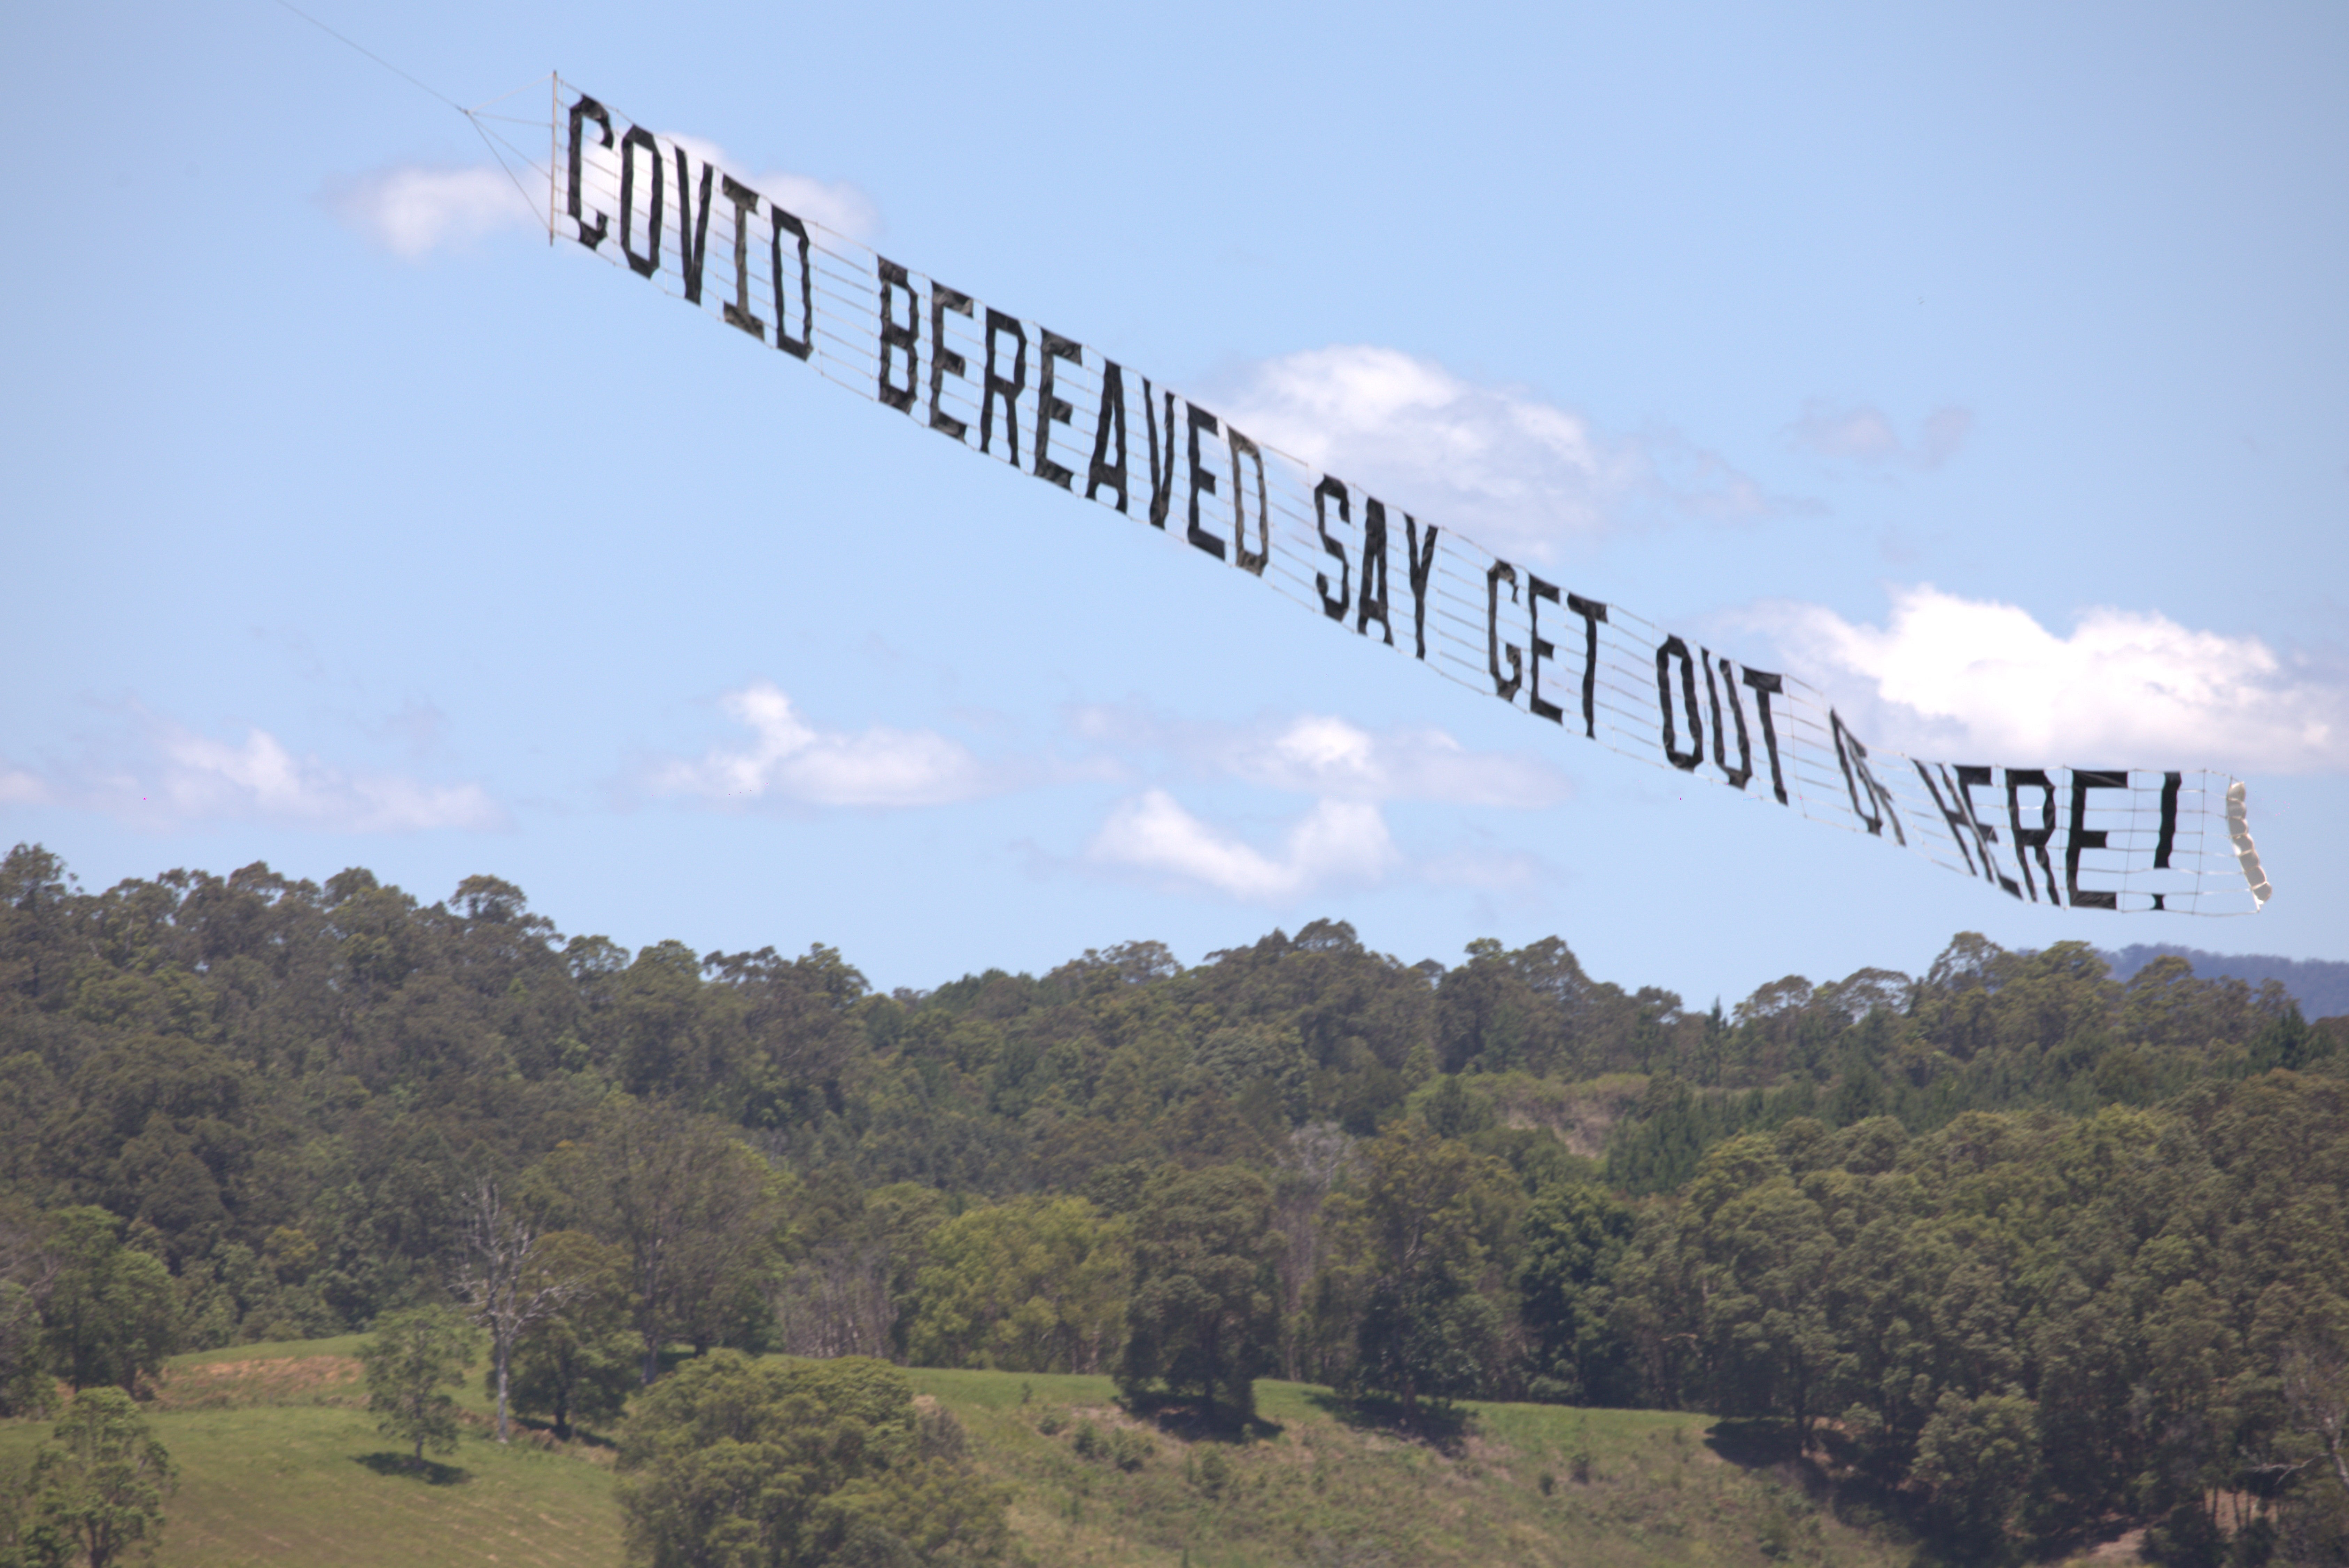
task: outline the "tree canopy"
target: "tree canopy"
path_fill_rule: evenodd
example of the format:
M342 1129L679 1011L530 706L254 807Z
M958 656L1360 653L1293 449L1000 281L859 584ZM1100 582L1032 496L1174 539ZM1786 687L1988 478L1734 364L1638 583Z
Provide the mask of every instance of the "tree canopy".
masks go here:
M78 1390L47 1443L36 1454L24 1496L15 1511L16 1557L28 1568L107 1568L133 1553L151 1553L163 1532L165 1504L177 1487L177 1469L127 1392L101 1383Z
M478 1347L479 1335L460 1315L445 1307L426 1306L407 1309L385 1315L360 1356L371 1410L378 1416L379 1431L397 1439L413 1443L412 1463L421 1466L425 1451L451 1452L457 1446L458 1428L455 1401L446 1390L460 1386Z
M657 1568L827 1568L831 1565L978 1564L1000 1561L1008 1541L1004 1498L971 1477L934 1418L926 1427L905 1379L885 1363L859 1357L784 1366L721 1351L680 1369L646 1395L626 1426L620 1452L620 1496L632 1560Z
M375 1330L464 1294L467 1222L486 1185L541 1248L473 1296L506 1302L515 1408L608 1429L628 1384L660 1390L722 1349L1042 1369L1116 1368L1130 1395L1237 1419L1259 1377L1318 1380L1408 1418L1445 1399L1526 1398L1709 1409L1764 1424L1980 1554L2061 1543L2086 1520L2132 1521L2183 1543L2262 1530L2304 1554L2349 1529L2342 1367L2349 1329L2349 1018L2304 1019L2280 987L2199 975L2173 954L2119 980L2085 943L2014 952L1961 932L1920 975L1869 967L1826 983L1788 975L1724 1006L1590 975L1564 938L1475 943L1451 965L1374 953L1341 921L1319 920L1185 964L1146 940L1092 949L1042 975L988 972L882 995L837 950L718 952L564 933L507 882L474 876L435 903L355 868L314 883L254 864L224 875L182 870L87 892L47 851L20 845L0 861L0 1405L37 1409L55 1384L136 1389L173 1348ZM558 1264L584 1284L536 1322L515 1310Z

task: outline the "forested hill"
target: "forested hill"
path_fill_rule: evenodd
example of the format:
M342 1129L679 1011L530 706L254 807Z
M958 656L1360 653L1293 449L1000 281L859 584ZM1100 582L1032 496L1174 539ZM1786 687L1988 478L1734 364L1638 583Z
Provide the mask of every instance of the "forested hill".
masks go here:
M2328 960L2296 960L2271 955L2219 954L2168 944L2137 944L2101 954L2124 982L2147 965L2165 956L2183 958L2204 978L2235 977L2255 986L2270 979L2277 980L2311 1016L2349 1014L2349 962Z
M1325 920L1183 966L1152 942L1090 951L1040 977L995 972L882 995L836 951L712 953L561 934L514 886L477 876L429 905L354 868L316 885L254 866L76 892L55 856L19 845L0 866L0 1377L19 1401L45 1373L128 1382L166 1348L340 1333L448 1289L466 1196L494 1179L608 1268L599 1319L573 1315L571 1358L521 1397L560 1418L587 1413L666 1345L735 1346L1030 1370L1112 1370L1155 1326L1170 1269L1235 1281L1234 1367L1333 1385L1371 1409L1472 1396L1684 1408L1775 1419L1815 1461L1961 1549L1990 1554L2135 1519L2189 1553L2229 1534L2323 1552L2349 1506L2337 1439L2349 1391L2349 1018L2305 1022L2279 985L2198 978L2184 959L2158 957L2120 985L2085 944L2015 954L1961 934L1922 977L1871 968L1825 985L1789 975L1726 1010L1589 978L1564 941L1472 944L1457 965L1401 964Z

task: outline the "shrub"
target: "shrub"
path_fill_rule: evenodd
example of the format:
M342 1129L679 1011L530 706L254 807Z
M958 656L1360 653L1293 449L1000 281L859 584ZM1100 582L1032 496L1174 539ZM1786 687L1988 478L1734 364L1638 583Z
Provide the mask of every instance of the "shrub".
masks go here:
M479 1335L454 1312L441 1307L423 1307L385 1315L360 1357L369 1390L369 1408L379 1417L378 1428L385 1435L413 1443L412 1463L421 1466L425 1449L446 1453L457 1447L457 1413L454 1400L442 1389L461 1385L465 1369L477 1349Z
M1121 1428L1111 1431L1108 1445L1108 1456L1118 1470L1131 1472L1142 1469L1154 1450L1154 1446L1146 1436L1137 1431Z
M853 1563L980 1564L999 1561L1007 1548L1006 1497L973 1477L954 1452L962 1446L959 1424L917 1409L908 1383L887 1364L855 1357L786 1367L719 1352L688 1365L646 1394L622 1436L620 1498L631 1561L660 1563L720 1563L748 1568L842 1568Z

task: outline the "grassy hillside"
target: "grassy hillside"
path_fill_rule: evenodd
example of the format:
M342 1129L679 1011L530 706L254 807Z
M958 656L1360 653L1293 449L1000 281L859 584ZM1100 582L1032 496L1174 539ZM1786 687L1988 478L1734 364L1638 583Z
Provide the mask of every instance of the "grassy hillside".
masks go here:
M491 1563L543 1568L610 1568L619 1563L619 1520L607 1468L520 1444L503 1449L471 1436L448 1463L414 1474L365 1412L354 1353L359 1338L243 1346L176 1361L149 1419L181 1469L181 1489L170 1506L160 1568L243 1568L249 1564L333 1563L352 1568L419 1568ZM19 1474L49 1428L44 1421L0 1421L0 1471Z
M972 1460L1013 1492L1012 1519L1024 1553L1040 1568L1097 1564L1311 1565L1543 1563L1893 1563L1908 1553L1815 1511L1773 1470L1728 1460L1705 1417L1517 1405L1476 1405L1467 1434L1442 1449L1351 1426L1322 1390L1294 1384L1258 1385L1267 1433L1249 1442L1186 1440L1133 1421L1115 1408L1107 1378L913 1369L916 1391L955 1411L970 1437ZM421 1476L409 1470L361 1408L354 1337L233 1347L177 1360L150 1418L183 1472L159 1562L162 1568L238 1568L246 1564L527 1564L533 1568L599 1568L620 1561L608 1449L582 1441L562 1450L521 1442L502 1449L472 1427L458 1453ZM19 1472L47 1426L0 1421L0 1470Z
M964 1419L979 1462L1015 1491L1014 1524L1039 1564L1191 1564L1195 1568L1240 1568L1240 1564L1764 1563L1774 1560L1855 1565L1906 1561L1908 1553L1821 1514L1775 1472L1724 1460L1704 1416L1501 1404L1475 1404L1467 1435L1443 1449L1349 1425L1324 1390L1297 1384L1259 1383L1259 1413L1277 1430L1253 1442L1183 1441L1134 1422L1114 1408L1108 1378L913 1370L911 1380ZM1080 1442L1089 1424L1101 1443ZM1110 1449L1088 1459L1081 1446Z

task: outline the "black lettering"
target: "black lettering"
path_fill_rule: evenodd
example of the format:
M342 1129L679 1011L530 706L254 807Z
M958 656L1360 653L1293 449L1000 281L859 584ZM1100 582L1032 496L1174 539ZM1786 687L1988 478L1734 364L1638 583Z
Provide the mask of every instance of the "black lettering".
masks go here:
M1528 594L1529 707L1534 716L1563 725L1563 708L1541 696L1540 675L1543 660L1555 655L1555 645L1540 636L1538 626L1538 603L1545 599L1555 603L1559 600L1559 589L1528 572Z
M674 149L678 174L680 271L687 302L698 304L701 296L714 168L705 160L700 183L698 221L690 177L688 156L683 148Z
M1065 489L1071 489L1074 472L1049 458L1050 426L1054 423L1069 424L1073 407L1055 393L1055 361L1061 359L1081 366L1081 346L1047 329L1041 329L1041 352L1040 356L1039 410L1036 430L1035 476Z
M1023 325L1016 318L989 308L986 315L986 358L980 411L981 452L988 452L991 446L993 410L999 396L1002 403L1009 459L1015 468L1019 464L1019 437L1016 399L1024 389L1028 342ZM998 335L1008 331L1016 342L1013 375L1008 380L998 374Z
M2129 780L2126 770L2080 769L2072 769L2069 820L2065 855L2066 869L2065 890L2070 907L2118 910L2117 892L2106 890L2081 890L2078 880L2083 851L2108 847L2108 830L2086 829L2087 792L2092 789L2127 789Z
M1127 424L1122 370L1117 362L1105 360L1092 452L1089 469L1086 500L1093 500L1101 489L1107 485L1116 491L1116 509L1123 514L1128 511L1128 481ZM1106 460L1113 429L1115 456L1114 464Z
M2158 834L2153 863L2155 869L2170 869L2177 830L2178 807L2183 775L2177 771L2165 772L2160 798Z
M2038 902L2038 890L2030 872L2029 857L2034 850L2046 884L2047 902L2061 905L2047 847L2056 829L2056 790L2045 770L2010 769L2006 770L2006 790L2010 821L2014 834L2014 853L2023 875L2023 882L2033 903ZM2023 827L2019 799L2020 790L2027 786L2043 790L2042 826L2029 830Z
M730 176L722 177L722 194L734 209L734 263L736 277L735 298L723 306L723 319L727 324L744 330L762 343L765 324L749 310L749 217L756 211L761 199L755 191L740 185Z
M1368 624L1374 619L1381 625L1385 645L1393 646L1393 636L1389 615L1390 590L1384 509L1372 502L1366 509L1362 554L1362 578L1358 597L1357 634L1366 634Z
M1329 534L1327 509L1331 498L1336 500L1340 523L1350 524L1350 499L1345 483L1325 474L1313 491L1317 530L1325 553L1340 564L1340 579L1337 594L1332 597L1325 573L1317 573L1315 582L1326 617L1341 623L1351 604L1351 583L1350 563L1343 545Z
M1608 619L1607 606L1602 603L1585 599L1569 592L1566 597L1568 609L1586 620L1586 645L1581 688L1582 713L1586 725L1586 738L1595 738L1595 697L1599 647L1598 625Z
M1785 788L1769 696L1783 693L1782 676L1748 667L1743 671L1743 684L1756 692L1758 714L1771 773L1775 798L1781 805L1790 803Z
M1488 666L1494 680L1495 692L1504 701L1512 701L1521 684L1523 673L1521 653L1516 645L1501 644L1497 624L1498 594L1499 584L1505 580L1510 584L1512 602L1517 602L1517 576L1511 563L1496 559L1487 572L1488 606ZM1506 652L1511 673L1505 678L1501 672L1501 654Z
M1703 732L1696 700L1694 679L1695 664L1683 639L1676 634L1668 636L1657 650L1655 660L1663 744L1668 761L1680 769L1692 772L1703 759ZM1684 755L1677 749L1674 703L1670 683L1670 662L1677 656L1681 664L1681 681L1690 730L1690 748Z
M1899 842L1905 846L1905 832L1887 791L1873 777L1867 765L1868 748L1841 723L1838 713L1830 708L1831 733L1854 809L1871 835L1879 837L1886 820L1889 818ZM1866 805L1860 800L1863 789L1868 799Z
M639 275L651 278L658 270L664 211L664 171L654 136L639 128L632 127L621 139L620 244L630 268ZM652 173L648 230L649 255L640 258L633 249L635 155L638 147L649 153Z
M1407 574L1413 595L1415 657L1426 659L1425 621L1433 568L1440 529L1432 524L1427 531L1423 550L1414 517L1405 514ZM1372 498L1366 502L1366 517L1370 525L1384 535L1385 511L1381 502Z
M1143 398L1152 491L1147 519L1154 527L1165 528L1174 487L1176 425L1172 391L1164 392L1164 443L1163 458L1159 438L1159 420L1151 383L1143 378Z
M592 251L599 247L608 233L608 216L597 210L592 229L583 216L583 123L591 119L600 127L600 149L610 150L614 142L609 112L596 100L584 95L570 108L569 119L567 214L577 222L578 241Z
M911 414L916 398L919 369L918 356L919 301L904 265L876 256L879 294L879 355L877 377L877 399L886 406ZM897 352L905 357L905 383L901 387L891 380L891 361ZM897 289L906 295L905 318L901 324L895 319L893 299Z
M1715 684L1714 660L1708 650L1700 650L1705 665L1713 730L1714 762L1733 788L1743 790L1754 773L1750 738L1736 682L1732 677L1732 662L1725 658L1718 660L1720 678L1728 686L1731 711L1735 722L1741 763L1733 769L1725 762L1724 735L1719 693Z
M929 407L929 426L960 443L966 439L968 424L941 409L945 377L968 377L968 362L963 355L947 347L943 316L948 310L969 318L973 314L973 303L970 297L932 280L930 320L932 335Z
M2009 895L2019 900L2023 896L2020 884L1996 871L1988 847L2001 842L1995 827L1982 821L1971 791L1976 788L1992 786L1994 780L1992 769L1984 766L1961 765L1956 768L1956 794L1982 847L1985 872Z
M1966 848L1966 838L1973 838L1975 848L1982 849L1982 875L1990 875L1990 846L1981 841L1981 830L1966 811L1963 796L1960 796L1953 783L1948 799L1943 801L1940 785L1933 778L1933 771L1915 758L1909 759L1917 766L1917 777L1924 780L1924 791L1933 798L1933 808L1950 828L1950 836L1957 844L1957 852L1966 859L1966 871L1973 871L1973 848ZM1933 763L1933 768L1940 768L1940 763Z
M1232 497L1235 517L1233 543L1235 564L1257 576L1262 576L1270 554L1269 522L1267 475L1259 446L1253 440L1227 425L1226 432L1231 456L1231 474L1235 484ZM1247 548L1247 521L1242 499L1245 488L1241 466L1244 459L1253 460L1256 473L1257 520L1259 549L1252 552Z
M1847 745L1847 733L1837 713L1830 709L1831 732L1838 760L1855 811L1872 836L1880 834L1883 824L1881 815L1872 810L1874 793L1869 792L1869 804L1861 803L1859 787L1855 779Z
M1928 791L1937 810L1942 817L1971 875L1977 871L1972 851L1967 842L1973 828L1961 806L1945 800L1932 772L1922 760L1910 758ZM1985 850L1984 860L1985 872L1987 866L1987 853Z
M771 267L776 314L777 348L804 361L812 355L813 331L811 241L803 221L771 202ZM788 331L781 235L787 231L794 233L796 240L800 303L802 335L794 338Z
M1202 430L1210 435L1221 434L1217 418L1186 402L1189 439L1190 485L1187 540L1195 547L1213 554L1218 560L1226 559L1225 542L1201 529L1199 502L1202 493L1216 493L1216 477L1202 468L1200 440Z

